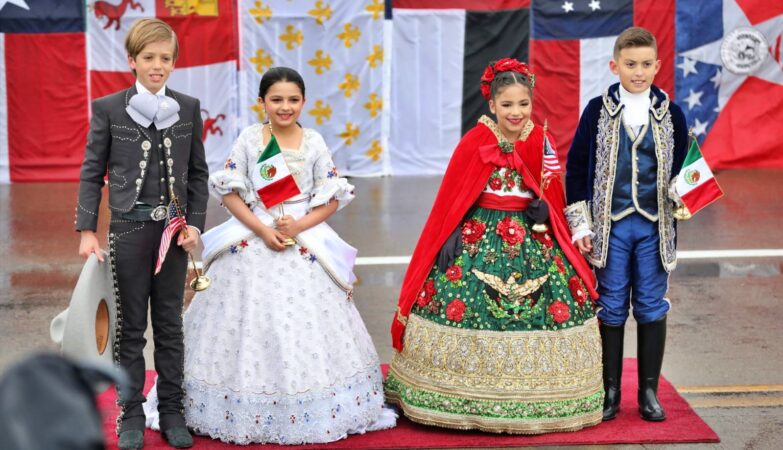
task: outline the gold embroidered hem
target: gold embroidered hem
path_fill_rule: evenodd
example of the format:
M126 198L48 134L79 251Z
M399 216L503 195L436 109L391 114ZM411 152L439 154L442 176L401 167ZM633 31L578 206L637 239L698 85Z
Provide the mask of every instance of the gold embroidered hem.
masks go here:
M587 413L572 417L548 419L537 418L529 419L503 419L471 415L451 414L407 404L396 393L387 391L385 397L386 402L398 405L406 416L413 421L424 425L463 430L477 430L485 432L531 435L555 432L571 432L597 425L602 422L602 413L603 391L596 403L599 407Z
M556 331L499 331L462 329L440 325L412 314L408 318L403 351L394 355L386 384L387 400L398 404L413 421L445 427L526 434L574 430L600 422L603 398L600 335L595 317L587 320L583 325Z

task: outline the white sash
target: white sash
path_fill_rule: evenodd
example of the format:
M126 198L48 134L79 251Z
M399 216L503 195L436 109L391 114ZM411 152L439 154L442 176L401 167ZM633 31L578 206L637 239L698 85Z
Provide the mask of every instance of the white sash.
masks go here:
M327 223L323 222L299 234L295 239L299 245L307 248L309 252L315 255L317 260L332 279L340 288L347 292L351 291L356 278L353 272L353 268L358 250L345 242ZM204 247L202 257L205 273L216 259L228 251L231 246L239 244L243 240L252 239L256 235L237 219L233 217L204 233L201 237ZM306 198L296 202L285 202L272 208L277 216L290 215L298 220L307 213L308 202ZM274 217L266 210L258 206L253 209L253 213L267 226L274 227ZM282 251L297 251L291 248Z

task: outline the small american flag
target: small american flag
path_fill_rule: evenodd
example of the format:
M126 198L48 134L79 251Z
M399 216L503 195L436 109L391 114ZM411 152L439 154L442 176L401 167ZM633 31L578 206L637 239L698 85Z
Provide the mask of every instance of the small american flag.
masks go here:
M167 225L164 230L162 235L154 274L156 275L160 272L173 237L178 231L187 225L185 219L180 214L176 202L172 201L168 207Z
M544 178L548 177L554 174L561 173L561 168L558 158L554 150L550 144L548 139L545 135L544 141L543 170Z

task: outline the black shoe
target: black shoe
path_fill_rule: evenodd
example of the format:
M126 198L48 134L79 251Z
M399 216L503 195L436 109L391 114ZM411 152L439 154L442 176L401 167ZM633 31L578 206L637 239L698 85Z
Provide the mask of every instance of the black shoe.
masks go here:
M663 421L667 417L657 397L658 384L661 370L666 338L666 316L665 318L652 323L638 325L638 334L637 338L638 350L638 380L639 386L638 397L639 411L642 418L649 421Z
M164 430L162 434L165 440L174 448L190 448L193 444L193 439L186 427L174 427Z
M615 418L620 409L621 395L621 383L623 363L624 324L619 326L613 326L601 324L599 328L602 340L602 345L603 379L605 394L603 410L603 420L607 421Z
M144 433L142 430L127 430L120 433L118 443L118 448L122 450L141 450L144 446L144 441L143 437Z

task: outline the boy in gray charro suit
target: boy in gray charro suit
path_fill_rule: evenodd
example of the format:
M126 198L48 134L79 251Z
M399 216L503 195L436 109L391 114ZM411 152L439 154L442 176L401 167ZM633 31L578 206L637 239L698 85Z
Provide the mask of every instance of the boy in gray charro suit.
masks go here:
M125 43L129 64L136 78L136 85L93 102L90 131L80 178L80 186L76 215L76 230L81 232L80 255L85 257L94 252L102 259L99 244L95 235L104 177L108 173L110 212L109 251L118 305L117 334L114 358L129 373L129 388L118 393L122 410L117 420L120 449L142 449L145 418L142 406L145 371L144 353L148 301L150 305L155 347L155 367L159 375L158 384L160 425L164 438L174 447L183 448L192 446L192 439L185 426L182 401L183 357L182 310L188 251L195 248L205 221L208 171L202 140L202 123L198 100L167 88L165 84L174 66L178 50L176 36L170 26L157 19L140 19L129 30ZM177 196L189 227L187 237L182 231L175 236L159 274L153 275L172 191Z

